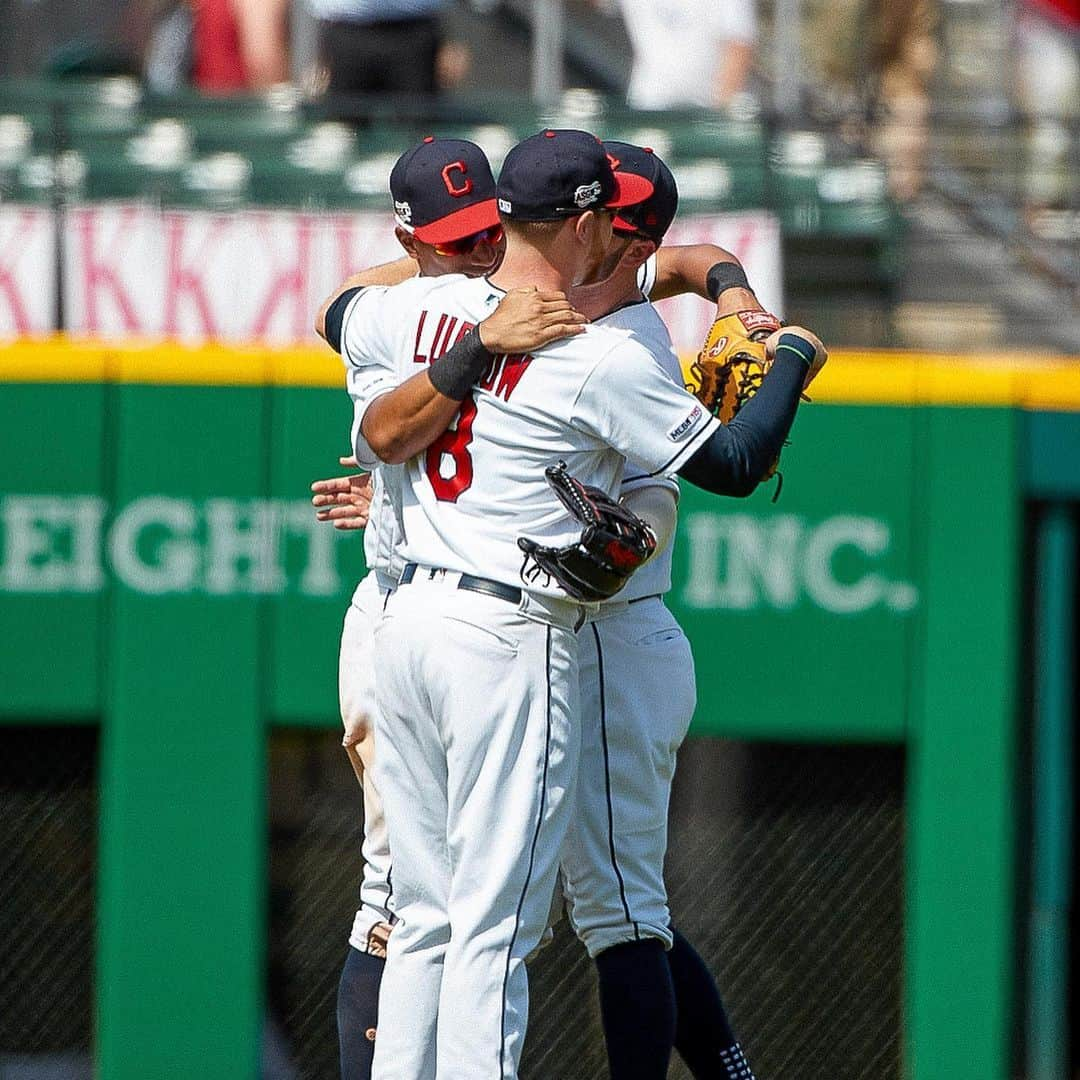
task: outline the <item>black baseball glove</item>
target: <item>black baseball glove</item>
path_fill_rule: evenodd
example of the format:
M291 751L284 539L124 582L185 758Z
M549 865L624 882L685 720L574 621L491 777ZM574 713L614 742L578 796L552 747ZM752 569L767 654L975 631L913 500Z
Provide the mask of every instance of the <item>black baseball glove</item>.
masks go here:
M649 524L594 486L583 484L568 473L565 462L545 469L546 479L567 510L584 527L577 542L560 548L546 547L524 537L518 539L518 545L525 554L522 576L529 583L541 572L553 579L573 598L584 601L601 601L613 596L624 586L630 575L648 559L656 549L656 538Z

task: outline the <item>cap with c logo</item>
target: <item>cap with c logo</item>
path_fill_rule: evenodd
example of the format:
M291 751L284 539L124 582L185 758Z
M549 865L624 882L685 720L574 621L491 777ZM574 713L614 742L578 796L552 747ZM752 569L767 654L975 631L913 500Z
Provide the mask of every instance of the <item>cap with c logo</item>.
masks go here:
M454 241L499 224L495 183L486 155L479 146L466 140L429 137L400 156L391 171L390 188L397 223L425 243L437 244Z

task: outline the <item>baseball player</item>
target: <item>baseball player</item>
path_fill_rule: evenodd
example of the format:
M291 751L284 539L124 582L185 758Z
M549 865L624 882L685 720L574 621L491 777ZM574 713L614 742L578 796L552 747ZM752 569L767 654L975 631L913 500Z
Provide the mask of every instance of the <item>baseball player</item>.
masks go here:
M670 549L637 576L625 595L640 594L640 610L616 601L603 625L611 636L602 667L622 695L598 694L600 629L581 680L590 705L584 715L604 737L591 740L596 767L586 771L589 792L579 796L586 811L577 821L590 823L593 862L581 887L594 909L579 928L596 955L613 1076L662 1074L651 1060L669 1053L672 989L677 1007L676 1046L696 1076L750 1076L749 1067L732 1033L712 976L691 946L674 931L655 939L636 927L633 939L627 936L623 912L649 906L666 913L662 883L663 829L644 846L633 814L625 822L618 810L629 797L654 804L654 815L665 822L675 747L681 742L692 711L677 706L693 699L693 671L685 638L656 596L670 585ZM720 312L759 307L737 264L722 250L709 245L665 250L658 261L654 252L676 211L677 195L673 176L652 152L625 144L607 143L608 155L621 155L621 166L654 182L655 192L644 204L625 210L619 222L602 284L577 290L582 306L596 310L621 309L614 319L651 325L656 317L633 282L639 264L644 291L672 295L696 284L696 291L710 296L710 273L726 268L729 278L718 301ZM367 521L367 491L354 476L313 484L320 518L347 528L363 527ZM344 977L339 1004L344 1066L347 1040L361 1031L372 1035L377 979L352 984L348 994ZM655 686L651 660L665 666L665 686L673 682L684 691L654 703L637 686ZM622 490L672 490L671 480L629 477ZM668 749L639 761L628 752L645 730L656 747ZM643 948L607 950L595 944L606 934L617 945L635 941ZM658 959L654 946L675 936L669 956ZM403 280L408 272L408 260L391 271L389 280ZM620 868L618 852L626 845L632 849L629 866ZM641 884L627 903L624 875ZM649 855L647 874L634 873L633 861ZM668 345L666 366L677 381L679 369ZM675 662L667 664L659 644L669 644ZM623 656L618 647L629 640L636 645ZM649 619L666 624L650 632ZM615 1007L620 997L627 997L629 1007ZM354 1067L360 1056L353 1052L347 1056ZM356 657L354 666L365 666L365 658ZM628 776L619 772L634 760Z
M750 1067L729 1023L713 978L693 947L671 927L663 876L669 801L677 751L688 730L696 702L693 661L687 639L662 600L671 585L672 544L667 541L616 597L602 606L583 631L579 661L582 702L582 751L577 808L563 853L564 890L573 927L596 962L610 1070L612 1078L665 1078L673 1044L696 1077L752 1078ZM573 302L602 325L622 327L647 344L674 383L682 384L681 368L666 329L650 303L641 302L655 284L657 250L677 210L677 188L671 172L651 150L616 142L604 143L616 167L649 178L655 193L642 204L621 210L599 284L572 292ZM678 488L672 477L650 476L628 466L621 488L623 499L649 500L651 522L662 521L674 533ZM749 295L752 307L760 309L737 263L698 268L699 280L725 314Z
M374 702L373 627L403 568L394 553L399 533L396 515L389 505L382 470L373 471L370 482L344 477L332 501L324 492L315 495L316 506L339 504L319 513L323 520L366 526L365 555L368 573L356 588L344 620L339 661L339 697L345 733L343 741L364 792L363 874L358 907L349 936L349 948L339 984L337 1009L342 1077L346 1080L369 1080L377 1020L377 1001L389 934L395 918L391 909L392 871L381 800L371 774L374 747ZM484 153L472 142L429 139L402 157L389 182L397 216L396 236L407 253L406 259L367 270L345 281L342 291L363 286L390 285L415 275L480 274L496 265L502 251L501 227L495 207L495 185ZM581 320L564 300L521 291L511 294L498 310L504 325L512 325L518 337L504 339L498 347L539 347L558 332L572 332ZM317 320L317 330L326 336L326 307ZM498 339L499 320L485 328ZM453 196L450 186L462 192Z
M641 201L625 178L620 186L595 140L581 132L550 132L525 141L508 157L500 183L500 208L510 233L505 260L491 280L420 282L345 298L341 341L356 405L355 444L360 461L407 462L401 492L407 566L376 633L381 741L378 766L391 834L399 915L383 985L375 1075L430 1076L514 1075L525 1021L526 987L522 958L535 944L543 925L574 777L575 634L583 613L554 582L531 577L524 589L514 585L518 536L530 534L558 554L579 548L538 472L558 454L597 488L614 490L624 450L647 473L676 469L709 490L739 495L751 491L786 435L804 379L822 359L806 336L784 334L760 393L726 430L674 385L626 333L598 327L527 356L491 356L474 327L507 286L528 280L557 289L594 272L611 237L605 203ZM639 420L641 405L662 424L659 430Z

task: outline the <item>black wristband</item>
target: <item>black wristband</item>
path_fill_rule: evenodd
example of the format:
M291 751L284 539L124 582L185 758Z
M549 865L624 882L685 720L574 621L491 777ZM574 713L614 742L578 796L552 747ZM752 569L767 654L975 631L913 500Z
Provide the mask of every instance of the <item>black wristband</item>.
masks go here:
M476 328L470 331L440 358L432 363L428 370L429 379L439 392L452 400L461 401L466 397L493 359L493 355L482 344Z
M740 264L726 261L714 264L707 273L706 284L708 295L713 301L717 301L721 293L730 288L741 288L752 292L745 272Z

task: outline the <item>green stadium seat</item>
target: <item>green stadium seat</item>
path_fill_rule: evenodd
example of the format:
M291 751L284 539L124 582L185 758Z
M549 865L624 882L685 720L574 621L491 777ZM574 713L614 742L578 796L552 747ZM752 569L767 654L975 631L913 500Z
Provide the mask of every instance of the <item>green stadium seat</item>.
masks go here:
M680 206L684 212L709 212L759 208L765 204L765 173L761 163L732 162L712 157L694 159L667 159L678 184Z
M251 161L243 155L233 152L224 152L199 158L188 165L178 174L176 187L169 192L169 204L177 206L200 209L229 210L240 208L250 203L250 189L254 169Z

